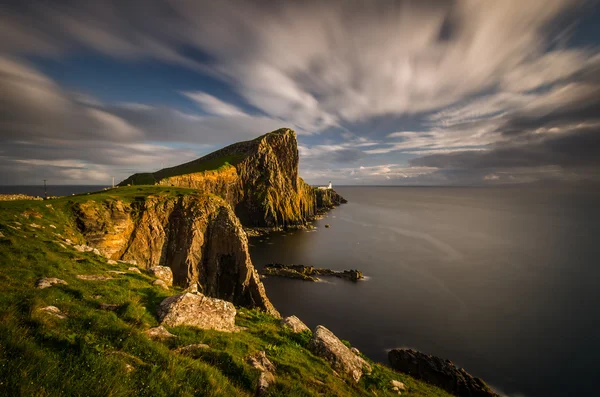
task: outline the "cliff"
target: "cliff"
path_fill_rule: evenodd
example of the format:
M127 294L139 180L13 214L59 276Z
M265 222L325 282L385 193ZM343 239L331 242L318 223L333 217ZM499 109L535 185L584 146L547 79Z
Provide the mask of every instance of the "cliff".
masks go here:
M295 131L284 128L264 135L253 140L233 144L196 160L174 167L164 169L151 174L134 174L119 185L124 186L131 184L155 184L190 188L217 195L225 199L233 208L244 226L273 228L303 225L314 218L319 211L346 202L343 198L333 191L320 191L304 182L298 173L299 158L297 141Z
M74 203L72 207L76 224L86 243L110 259L132 261L143 267L166 266L172 269L175 284L186 287L196 283L205 295L230 301L239 306L257 307L276 315L276 311L268 299L258 275L250 260L246 234L230 206L221 198L213 195L191 194L172 196L167 193L136 196L132 202L114 197L99 201L95 200Z

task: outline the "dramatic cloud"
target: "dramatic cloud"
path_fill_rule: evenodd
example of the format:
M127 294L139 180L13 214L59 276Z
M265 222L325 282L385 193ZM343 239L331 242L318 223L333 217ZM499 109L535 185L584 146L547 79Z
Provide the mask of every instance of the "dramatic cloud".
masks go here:
M84 0L47 3L28 1L7 3L0 18L0 83L3 96L0 111L0 166L4 183L28 166L30 175L57 169L70 178L85 178L85 170L101 179L118 169L120 160L111 158L129 151L136 154L136 172L158 166L150 152L168 162L187 160L219 146L285 126L296 128L300 137L303 172L322 183L334 175L347 182L378 182L381 177L392 181L434 183L500 183L509 172L535 179L535 174L591 177L598 166L593 155L600 103L599 44L573 46L570 39L577 31L577 16L596 4L582 0L477 1L473 0L279 2L134 0L129 2ZM60 59L68 69L71 55L90 54L149 71L153 65L174 65L197 74L204 84L179 85L164 94L170 101L99 101L93 92L72 92L75 87L38 70L38 59ZM379 168L391 170L383 174L364 171Z

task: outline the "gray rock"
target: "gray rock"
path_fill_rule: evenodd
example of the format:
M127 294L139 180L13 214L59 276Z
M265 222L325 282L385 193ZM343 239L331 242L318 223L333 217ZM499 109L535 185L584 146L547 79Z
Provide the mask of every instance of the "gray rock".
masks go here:
M474 377L467 373L464 369L456 367L451 361L419 352L412 349L392 349L388 354L390 365L393 369L410 375L416 378L439 387L454 395L461 397L499 397L480 379Z
M36 283L36 288L41 289L48 288L54 285L60 284L64 285L68 285L69 284L65 281L61 279L55 278L40 278Z
M63 313L62 313L60 309L55 306L45 306L47 307L40 308L39 311L42 312L46 313L50 315L59 319L65 319L68 317Z
M184 294L172 296L163 300L160 305L158 311L159 320L162 325L171 326L171 327L183 325L191 326L203 329L211 329L228 332L239 331L235 324L236 309L232 303L198 294L184 293Z
M157 340L172 338L175 338L176 336L168 331L165 327L161 325L161 326L151 328L145 331L145 333L149 338Z
M293 332L295 333L299 333L305 331L310 330L299 318L294 315L281 319L281 324L284 328L288 328L289 329Z
M194 344L181 347L178 348L174 350L175 353L184 354L193 354L199 351L210 349L210 346L206 344L198 343L200 344Z
M275 381L274 373L275 371L275 367L266 356L265 351L261 351L248 358L248 363L260 371L260 374L258 382L257 393L259 395L264 394L267 390Z
M329 330L322 326L317 326L309 343L309 349L316 355L325 359L332 367L336 371L349 375L355 382L359 381L363 373L371 373L371 366L365 360L357 356L347 347Z
M172 270L168 267L164 266L156 266L148 269L148 273L161 280L165 282L167 286L172 286L173 284L173 274Z
M354 354L359 355L360 355L360 351L357 348L353 347L352 346L351 350Z

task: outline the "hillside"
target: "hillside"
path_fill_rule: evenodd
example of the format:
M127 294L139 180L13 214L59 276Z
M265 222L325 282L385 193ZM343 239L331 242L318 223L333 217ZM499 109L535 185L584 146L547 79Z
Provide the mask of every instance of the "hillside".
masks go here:
M295 132L285 127L252 140L233 144L196 160L174 167L166 168L151 174L135 174L123 181L119 186L136 185L155 185L185 187L220 196L230 204L244 226L273 228L305 225L321 210L332 207L335 203L346 202L332 190L318 191L303 181L298 172L299 157L297 141Z
M0 395L47 396L70 395L101 396L253 396L262 378L261 372L250 364L249 358L262 351L274 367L274 381L263 395L310 396L325 395L348 396L397 396L390 382L397 379L406 385L408 396L449 396L437 388L369 361L373 370L355 382L343 373L335 372L327 361L313 353L310 347L311 331L294 333L280 325L278 317L257 309L247 309L237 305L236 325L244 328L232 333L186 326L166 326L175 337L159 339L150 337L147 331L159 324L158 306L166 297L182 293L183 288L176 285L166 289L144 270L146 265L139 262L115 260L129 252L120 248L119 235L128 233L127 219L131 219L135 230L153 235L167 247L160 231L170 229L169 223L187 228L186 219L196 226L194 234L204 229L200 218L224 231L236 231L235 219L228 216L221 223L218 213L228 215L227 204L220 198L187 189L155 186L121 188L103 192L44 201L22 201L0 202L0 277L3 289L0 295ZM44 277L56 277L66 282L42 289L36 288L36 282ZM143 227L136 223L151 214L155 222ZM209 233L206 243L223 241ZM180 216L186 211L195 212L196 217ZM94 244L100 248L88 250L84 244ZM158 221L164 216L170 221L166 225ZM219 210L203 212L203 207Z

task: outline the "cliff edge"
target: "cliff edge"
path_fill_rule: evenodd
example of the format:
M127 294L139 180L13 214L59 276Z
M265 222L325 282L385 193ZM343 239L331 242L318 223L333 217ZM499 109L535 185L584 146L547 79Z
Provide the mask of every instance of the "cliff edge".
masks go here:
M304 182L298 173L299 159L297 139L294 130L282 128L252 140L233 144L196 160L174 167L166 168L154 173L136 174L121 182L120 186L144 184L190 188L220 196L230 204L245 227L268 227L272 228L302 225L313 219L318 212L343 203L344 199L332 190L322 191L316 189Z

